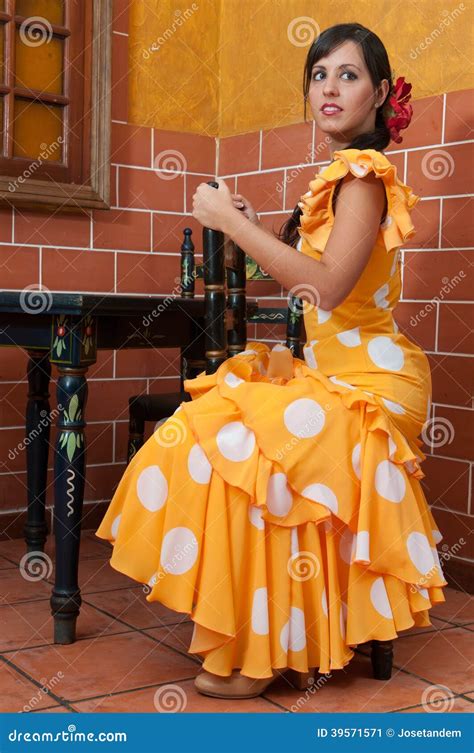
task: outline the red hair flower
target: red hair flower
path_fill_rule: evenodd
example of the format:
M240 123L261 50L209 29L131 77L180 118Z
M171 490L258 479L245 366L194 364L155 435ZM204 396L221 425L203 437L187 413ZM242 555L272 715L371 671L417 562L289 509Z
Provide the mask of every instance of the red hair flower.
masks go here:
M402 143L402 138L399 133L401 130L407 128L411 120L413 113L412 106L408 103L411 98L411 94L412 84L405 81L404 77L399 77L396 82L391 91L390 96L384 108L384 115L387 127L389 128L391 139L396 143Z

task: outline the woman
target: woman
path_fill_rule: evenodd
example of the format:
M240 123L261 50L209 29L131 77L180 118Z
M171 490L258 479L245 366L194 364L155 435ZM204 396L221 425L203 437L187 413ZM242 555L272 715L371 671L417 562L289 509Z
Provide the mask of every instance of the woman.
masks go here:
M277 239L261 227L250 203L241 195L232 195L222 179L217 190L204 183L195 190L193 214L202 225L224 232L288 290L303 299L307 339L303 359L294 358L286 346L249 342L246 351L225 361L215 373L184 382L193 401L185 402L158 428L129 464L96 535L115 543L110 565L151 588L146 598L190 615L195 624L189 652L204 657L203 670L194 681L201 694L242 699L262 693L279 673L289 671L302 683L314 673L343 668L355 654L351 648L372 639L390 640L409 627L430 625L428 608L444 599L445 583L435 546L442 539L420 486L422 453L418 436L430 414L431 378L427 355L398 331L391 313L400 296L399 246L414 233L409 213L417 200L382 151L411 118L405 87L398 100L385 47L374 33L357 24L341 24L324 31L310 48L306 62L304 89L318 127L328 141L333 161L315 177Z

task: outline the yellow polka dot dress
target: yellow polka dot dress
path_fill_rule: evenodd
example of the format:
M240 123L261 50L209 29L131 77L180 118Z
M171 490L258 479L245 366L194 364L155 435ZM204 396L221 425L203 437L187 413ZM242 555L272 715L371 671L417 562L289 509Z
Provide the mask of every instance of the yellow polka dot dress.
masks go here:
M331 312L305 302L304 317L307 336L303 359L294 358L288 348L250 341L245 351L225 361L212 376L203 373L184 383L193 400L184 403L157 429L128 465L96 534L114 544L110 566L149 587L145 598L191 616L194 626L189 652L201 656L206 670L225 677L235 669L252 678L271 677L271 669L291 668L304 672L315 666L321 673L344 667L354 655L352 648L371 639L390 640L409 627L430 625L429 608L445 599L442 588L446 584L436 547L442 538L421 488L422 441L419 436L428 417L431 392L430 366L424 352L398 331L391 313L400 296L399 247L414 233L409 213L418 199L397 176L396 169L380 151L347 149L335 153L333 162L316 176L302 198L298 251L320 260L334 222L331 205L335 186L349 171L361 180L372 171L385 183L388 210L369 261L351 294Z

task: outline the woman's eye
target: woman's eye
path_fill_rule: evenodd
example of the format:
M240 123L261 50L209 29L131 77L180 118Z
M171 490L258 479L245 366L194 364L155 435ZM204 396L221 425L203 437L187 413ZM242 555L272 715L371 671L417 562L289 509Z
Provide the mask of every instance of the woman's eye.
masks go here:
M348 76L349 80L353 80L357 79L357 76L352 72L348 71L344 71L341 75L341 77L344 76ZM320 71L313 73L313 80L321 80L323 79L317 77L321 76L324 76L324 72Z

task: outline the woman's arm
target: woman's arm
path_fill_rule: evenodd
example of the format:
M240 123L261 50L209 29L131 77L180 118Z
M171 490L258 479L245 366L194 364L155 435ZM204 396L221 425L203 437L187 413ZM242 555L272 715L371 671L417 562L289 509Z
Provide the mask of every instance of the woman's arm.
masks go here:
M297 296L326 310L331 310L343 302L355 285L367 264L376 239L385 202L385 190L382 181L371 174L362 179L356 178L349 174L343 180L338 198L334 224L322 257L319 261L300 252L279 240L269 231L249 221L233 208L224 217L224 231L230 238L288 291L299 285Z

